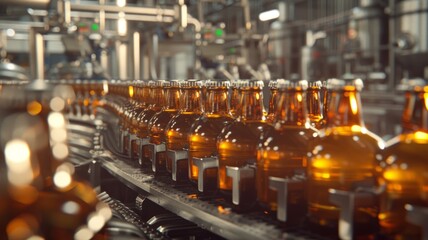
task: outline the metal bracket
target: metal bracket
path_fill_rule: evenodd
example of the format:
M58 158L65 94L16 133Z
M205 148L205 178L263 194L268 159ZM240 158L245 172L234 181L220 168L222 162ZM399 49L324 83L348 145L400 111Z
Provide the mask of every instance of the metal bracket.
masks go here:
M330 198L330 202L336 205L340 208L340 215L338 233L340 239L353 239L354 233L354 213L356 208L360 207L364 207L371 206L375 204L375 194L368 192L352 192L340 190L333 189L329 189Z
M133 141L135 141L139 138L134 134L128 134L128 154L131 158L132 160L134 156L132 146Z
M172 163L172 170L171 168L172 174L172 178L174 181L187 179L186 178L188 177L188 172L187 174L188 169L188 165L187 163L183 170L183 168L179 168L178 163L180 161L188 161L188 151L186 150L167 150L166 154L168 159L170 159Z
M160 160L156 158L156 155L157 153L166 151L166 147L165 143L157 144L156 144L151 143L147 145L149 152L149 158L152 163L152 171L155 172L158 170L159 170L159 165L158 160Z
M150 138L148 137L144 138L143 138L136 140L139 142L138 157L138 161L139 165L143 165L143 164L145 160L144 152L143 150L143 146L150 144Z
M204 189L207 190L208 184L206 184L210 181L214 181L217 182L217 177L214 179L208 179L205 175L205 170L211 168L218 168L219 164L218 158L216 157L198 158L194 157L192 160L194 165L198 168L198 189L200 192L204 192Z
M120 151L123 151L124 149L124 140L128 135L128 131L126 130L121 130L120 132L120 136L119 147Z
M275 177L269 177L269 188L273 190L277 191L277 219L280 221L286 222L287 220L287 215L288 197L289 191L293 188L299 187L303 188L303 184L305 180L302 178L294 178L290 179Z
M255 169L247 165L243 167L236 167L226 166L226 175L232 178L232 200L233 204L238 205L242 205L241 199L251 200L246 197L251 194L250 191L254 194L255 173Z
M405 208L407 211L406 219L408 222L421 227L422 233L422 238L420 239L427 240L428 240L428 209L427 207L423 207L407 204L406 203Z

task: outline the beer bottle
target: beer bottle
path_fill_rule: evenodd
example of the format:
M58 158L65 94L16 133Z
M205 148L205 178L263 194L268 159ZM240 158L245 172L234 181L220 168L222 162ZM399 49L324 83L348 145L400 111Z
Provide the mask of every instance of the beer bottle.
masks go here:
M238 112L240 109L241 96L239 86L241 80L234 80L232 81L231 82L230 104L230 113L234 119L238 117Z
M262 88L263 88L263 81L253 80L241 80L236 88L239 88L242 95L238 110L238 118L233 122L222 129L217 141L217 148L219 161L218 178L218 186L220 190L227 195L232 191L232 179L226 175L226 166L237 167L242 167L250 163L255 163L256 159L256 152L259 139L264 132L273 127L267 123L263 102Z
M380 225L384 233L392 235L398 239L421 239L421 230L417 227L406 222L406 212L404 206L406 204L411 204L419 206L428 207L428 104L428 85L422 85L418 84L415 86L410 86L406 94L406 103L403 115L403 133L387 142L384 154L384 160L379 164L383 171L380 180L380 184L386 184L386 191L381 198L381 205L379 217Z
M329 199L329 189L338 189L346 191L353 191L360 186L367 187L375 186L375 173L376 155L384 145L383 141L378 137L366 129L362 118L360 94L363 84L360 78L349 83L343 80L331 79L328 83L330 102L328 106L327 119L327 126L320 132L320 136L314 140L313 147L309 153L308 178L308 211L310 221L318 226L326 228L337 228L339 216L339 208L332 204ZM355 223L357 228L367 225L369 230L374 223L377 213L375 206L363 208L356 208L355 213Z
M307 151L310 144L318 134L318 130L312 127L309 120L307 112L306 91L308 87L308 82L304 80L297 82L284 81L278 84L279 91L279 99L277 113L278 120L275 124L275 130L267 132L263 141L259 144L257 157L256 180L257 199L261 206L270 211L277 211L277 193L269 188L269 177L287 178L290 179L297 174L301 175L305 174L307 165ZM295 214L291 215L296 219L305 214L302 210L304 208L304 188L288 192L288 198L287 203L289 211L298 210L300 214Z
M180 82L180 86L183 94L181 101L180 112L173 117L166 127L166 146L168 150L176 151L189 150L189 142L188 137L190 129L193 123L201 116L203 103L201 97L201 82L196 80L188 80ZM177 176L173 176L173 180L175 177L181 179L188 178L188 156L186 159L179 162L180 164L176 169ZM166 163L167 171L171 172L172 170L173 158L172 160L169 156Z
M322 103L320 93L322 85L321 81L316 81L314 82L309 82L309 86L307 92L307 100L308 114L310 121L311 125L317 129L319 129L323 128L323 111L321 103Z
M268 109L268 113L267 120L272 123L276 121L275 117L276 115L277 104L279 96L278 95L278 85L280 80L270 80L269 82L270 96Z
M153 149L147 149L142 152L152 151L151 152L150 156L152 156L150 160L152 161L152 170L155 172L161 172L165 170L166 166L166 145L166 139L165 130L169 122L174 115L178 113L179 109L179 104L181 93L179 80L164 81L164 88L166 92L166 101L165 105L161 111L156 113L149 121L149 131L150 143L158 146L158 145L162 146L161 149L165 149L155 153Z
M165 84L165 80L158 80L156 81L149 81L146 91L145 96L147 96L145 100L148 106L141 113L137 115L137 123L138 125L136 133L137 136L140 140L140 148L148 143L149 131L149 121L156 113L161 111L166 104L166 99L163 88ZM139 164L143 165L145 161L147 163L149 159L148 152L141 151L141 156L139 156Z
M217 149L216 144L217 138L223 128L233 121L229 110L228 97L228 92L230 84L230 81L224 80L210 80L205 83L207 91L207 100L205 104L206 108L203 116L200 117L193 125L190 130L189 143L189 179L196 184L198 180L198 170L192 161L193 157L203 158L204 157L217 156ZM212 174L217 175L217 171L213 171L207 170L207 175Z

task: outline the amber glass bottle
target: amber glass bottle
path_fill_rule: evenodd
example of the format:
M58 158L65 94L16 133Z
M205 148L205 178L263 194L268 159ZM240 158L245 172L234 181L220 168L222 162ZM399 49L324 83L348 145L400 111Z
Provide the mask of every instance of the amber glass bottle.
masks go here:
M121 130L122 132L126 132L126 133L123 137L123 150L122 148L123 153L128 153L130 126L131 128L131 122L134 111L134 109L139 108L140 108L140 104L137 100L137 95L136 97L137 89L136 82L126 82L125 85L128 91L128 97L127 104L124 106L123 111Z
M238 86L242 94L238 117L234 122L222 129L217 141L217 146L219 162L218 177L218 186L221 191L227 194L231 192L232 186L232 179L226 175L226 166L241 167L249 163L256 163L257 145L262 134L264 133L273 127L267 123L263 103L263 96L262 94L263 82L255 80L242 80Z
M135 95L135 100L134 107L130 110L129 119L129 134L137 136L138 129L139 127L138 116L145 110L149 107L148 99L150 98L150 89L147 82L141 81L137 81L135 84ZM136 140L132 140L131 146L132 150L132 152L131 156L133 157L138 155L138 145Z
M329 93L331 98L328 108L326 128L320 132L320 137L314 140L314 146L310 153L308 169L308 200L309 204L308 208L310 221L324 227L337 227L340 209L329 202L329 188L347 191L352 191L361 186L369 187L375 185L375 173L376 155L384 145L381 139L366 129L362 117L360 96L359 92L362 88L362 81L358 79L350 82L335 79L328 82ZM375 220L377 213L375 206L364 208L357 208L355 214L355 224L358 229L363 226L371 226Z
M196 80L187 80L180 83L181 90L183 95L181 101L180 112L173 117L166 127L166 146L168 150L189 150L189 142L188 137L190 129L193 123L201 116L203 103L201 97L201 82ZM177 178L188 178L188 160L184 161L180 161L180 166L177 166ZM167 171L171 172L172 168L172 159L167 158Z
M238 117L238 112L240 109L241 96L240 91L239 85L242 80L234 80L232 81L231 82L231 87L230 92L231 90L230 97L230 113L234 119Z
M392 235L397 239L420 239L421 237L419 228L406 222L406 212L404 206L406 204L412 204L419 206L428 207L428 104L428 85L412 86L406 93L406 105L403 114L403 121L405 132L387 142L384 154L384 160L379 164L382 168L382 175L380 179L380 184L386 184L386 190L381 199L381 207L379 217L380 224L383 232Z
M217 155L217 146L216 144L217 138L223 128L232 122L232 117L229 111L228 98L228 90L230 83L229 81L218 80L216 81L207 81L205 85L207 89L207 100L205 104L206 109L203 116L202 116L195 122L190 131L189 142L189 179L196 184L198 180L198 170L192 161L193 157L203 158ZM206 174L217 174L217 172L208 170Z
M149 133L149 121L155 114L159 112L165 107L166 103L166 99L163 88L167 81L161 80L156 81L150 81L148 85L150 91L146 93L149 94L146 101L148 104L147 108L143 111L137 116L137 121L138 125L136 134L138 138L142 141L141 145L148 143ZM150 163L148 153L146 148L146 151L142 151L142 156L139 156L139 164L142 165Z
M153 115L149 122L149 131L150 143L158 145L161 144L166 144L166 137L165 130L168 124L172 117L178 113L180 104L179 105L181 95L180 84L180 80L173 80L169 81L165 81L163 85L165 90L166 100L165 105L161 111ZM156 166L156 172L161 172L165 170L166 166L166 153L167 152L164 151L156 153ZM147 148L142 150L145 154L149 151Z
M309 82L309 87L308 87L306 99L307 99L308 114L310 121L311 125L317 129L319 129L323 128L324 123L323 125L324 120L323 115L323 111L321 97L320 92L321 94L322 82L320 81L317 81L313 82Z
M284 81L278 85L280 90L277 114L278 121L275 124L275 129L266 133L264 140L259 144L257 157L256 180L256 185L258 200L261 205L266 209L270 211L276 211L277 207L277 195L275 191L269 189L269 177L291 178L297 174L301 175L305 174L307 165L307 151L310 144L318 134L318 130L312 127L308 118L306 102L306 92L308 85L308 81L302 81L295 83ZM287 208L291 210L295 208L304 209L304 188L288 193L289 198L288 205L293 207ZM304 212L300 212L300 215L304 214Z
M272 123L276 121L275 117L276 115L277 105L279 96L278 91L278 86L279 82L284 81L281 79L277 79L279 80L270 80L269 82L270 96L268 109L268 113L267 120Z

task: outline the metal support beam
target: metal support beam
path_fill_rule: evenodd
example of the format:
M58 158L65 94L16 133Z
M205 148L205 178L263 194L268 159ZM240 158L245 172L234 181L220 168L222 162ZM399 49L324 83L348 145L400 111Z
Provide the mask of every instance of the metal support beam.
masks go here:
M31 78L34 79L43 79L45 78L44 73L44 41L43 36L41 33L41 29L37 28L30 28L29 33L29 42L30 60Z

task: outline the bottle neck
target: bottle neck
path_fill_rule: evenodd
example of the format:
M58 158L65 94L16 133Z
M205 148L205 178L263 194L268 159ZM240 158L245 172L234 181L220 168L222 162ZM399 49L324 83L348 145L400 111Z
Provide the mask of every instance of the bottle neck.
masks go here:
M321 106L320 91L320 89L316 87L310 87L307 92L307 98L306 96L308 111L308 115L311 122L318 122L322 120L323 118L323 110Z
M146 86L144 86L141 91L141 102L146 105L149 105L151 100L151 91L150 87Z
M416 131L423 131L428 132L428 92L420 91L415 91L411 92L406 92L406 102L405 107L402 118L402 122L403 132Z
M361 105L361 100L359 92L354 87L348 86L343 89L331 91L329 92L330 98L328 107L327 118L327 127L343 126L347 126L351 127L356 125L364 128L364 123L362 118Z
M235 87L231 89L230 104L230 110L234 112L237 111L239 111L241 102L241 94L240 96L241 91L237 88Z
M278 89L274 88L271 89L271 94L270 96L268 112L269 114L273 114L275 113L277 109L278 95Z
M182 111L187 112L202 113L201 91L200 88L185 88L184 90L184 94L181 106Z
M306 101L305 97L306 97L305 93L301 90L291 89L286 90L282 91L278 104L277 117L278 121L283 125L300 126L305 126L308 122L308 118Z
M179 88L177 87L166 88L166 109L179 109L180 105L180 98L181 92Z
M166 98L164 89L163 89L160 87L156 87L152 89L152 95L151 100L150 100L152 104L153 104L155 108L158 107L162 107L166 105Z
M227 88L218 88L214 89L209 89L208 92L208 96L206 105L206 113L209 114L225 116L229 116L228 96L227 92Z
M241 94L242 94L240 105L240 109L238 107L238 111L240 110L239 119L243 121L264 121L265 119L264 109L263 102L263 97L262 90L257 88L258 89L245 89L241 90Z

